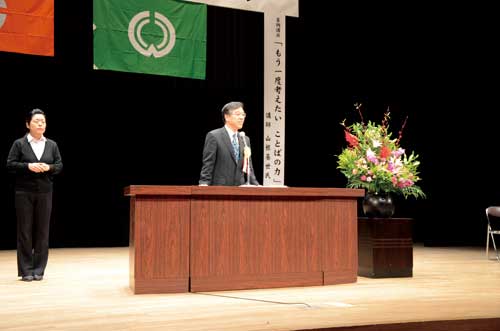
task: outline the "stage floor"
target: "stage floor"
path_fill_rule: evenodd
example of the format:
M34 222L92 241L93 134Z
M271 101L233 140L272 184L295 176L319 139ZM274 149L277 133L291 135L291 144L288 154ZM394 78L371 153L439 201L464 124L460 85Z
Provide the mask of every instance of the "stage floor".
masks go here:
M413 277L374 279L359 277L357 283L327 286L199 293L148 295L133 295L129 287L129 266L128 247L102 248L51 249L45 279L40 282L22 282L16 276L16 251L0 251L0 330L105 330L285 330L314 329L426 321L500 318L500 261L486 259L484 248L430 248L416 245L414 249L414 262Z

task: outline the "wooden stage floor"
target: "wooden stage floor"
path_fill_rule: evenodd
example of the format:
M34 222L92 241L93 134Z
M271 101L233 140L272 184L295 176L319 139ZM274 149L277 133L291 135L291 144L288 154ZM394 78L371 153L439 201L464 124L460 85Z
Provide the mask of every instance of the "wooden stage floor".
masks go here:
M45 279L40 282L22 282L17 277L15 250L0 251L0 330L89 330L93 331L104 330L300 330L310 329L355 330L500 330L500 263L494 259L486 260L484 248L432 248L416 246L414 250L414 276L410 278L394 278L374 279L359 277L357 283L341 285L295 288L197 293L150 295L133 295L128 284L128 248L97 248L51 249Z

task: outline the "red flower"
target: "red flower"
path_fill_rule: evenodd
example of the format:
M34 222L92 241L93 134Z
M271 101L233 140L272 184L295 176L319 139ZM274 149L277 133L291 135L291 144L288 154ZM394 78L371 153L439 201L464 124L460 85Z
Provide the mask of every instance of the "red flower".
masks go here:
M391 152L390 148L384 145L380 150L380 158L385 159L387 159L391 154Z
M358 138L347 131L345 131L345 138L348 143L349 143L350 147L357 147L359 145L359 141Z

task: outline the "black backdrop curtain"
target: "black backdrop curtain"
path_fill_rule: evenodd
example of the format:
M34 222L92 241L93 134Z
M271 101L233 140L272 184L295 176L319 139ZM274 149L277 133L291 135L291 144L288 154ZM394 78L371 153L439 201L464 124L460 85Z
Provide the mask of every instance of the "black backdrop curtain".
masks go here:
M488 8L408 8L352 3L348 5L300 0L300 18L287 18L287 98L285 183L290 186L321 187L345 187L345 180L336 169L336 156L345 145L340 121L345 118L356 120L352 105L355 101L365 103L365 118L379 121L387 106L392 110L391 128L398 130L405 116L409 116L402 143L408 151L415 150L421 159L422 188L429 195L427 200L397 200L396 216L415 217L415 239L430 245L484 244L484 208L491 204L500 204L496 166L489 160L498 148L497 122L498 68L494 31L500 31ZM46 135L59 143L65 168L56 181L50 247L99 246L128 246L128 198L123 196L123 188L130 184L196 185L201 164L201 153L206 132L221 125L220 109L227 101L240 100L245 103L248 115L244 130L251 137L256 174L262 182L263 125L263 14L213 7L208 9L207 80L197 80L107 71L93 71L92 66L92 5L87 2L56 1L55 41L56 55L50 58L0 52L1 139L0 160L5 161L12 141L25 133L24 115L36 106L46 111L48 124ZM15 249L16 228L12 191L6 171L2 172L0 249Z

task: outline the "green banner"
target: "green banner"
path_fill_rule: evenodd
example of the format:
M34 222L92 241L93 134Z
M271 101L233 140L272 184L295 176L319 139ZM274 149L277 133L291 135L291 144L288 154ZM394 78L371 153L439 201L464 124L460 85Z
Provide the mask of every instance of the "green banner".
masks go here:
M201 79L205 79L206 63L206 41L207 9L206 5L172 0L93 0L94 36L94 68L121 71L173 76Z

